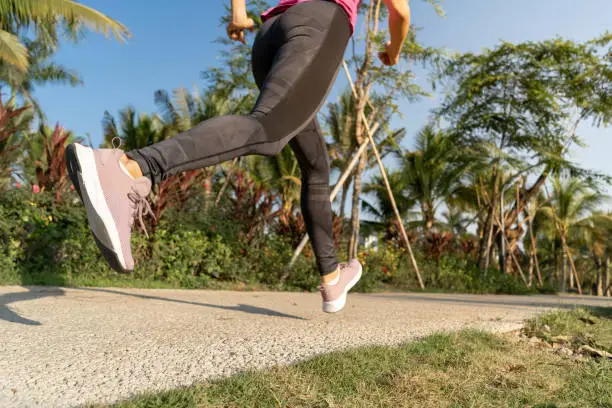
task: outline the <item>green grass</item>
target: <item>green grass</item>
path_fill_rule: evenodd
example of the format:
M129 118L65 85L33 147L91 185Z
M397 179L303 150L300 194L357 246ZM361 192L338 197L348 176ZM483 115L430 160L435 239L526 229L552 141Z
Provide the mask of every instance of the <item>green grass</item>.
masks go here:
M544 340L550 343L562 343L566 344L576 351L581 345L586 345L612 353L612 308L597 308L589 310L583 309L575 309L571 311L555 312L538 317L527 322L524 329L525 334L530 337L534 336Z
M612 361L591 359L576 361L533 347L510 336L497 336L475 331L464 331L457 334L439 334L398 347L368 347L321 356L295 365L248 373L206 384L159 394L142 395L133 400L117 404L116 408L173 407L453 407L612 407ZM585 333L587 328L597 342L606 342L612 332L612 321L609 310L599 315L597 323L580 326L580 317L595 316L584 311L554 313L528 323L534 328L546 321L554 333L580 335ZM596 324L602 326L595 331L591 330Z

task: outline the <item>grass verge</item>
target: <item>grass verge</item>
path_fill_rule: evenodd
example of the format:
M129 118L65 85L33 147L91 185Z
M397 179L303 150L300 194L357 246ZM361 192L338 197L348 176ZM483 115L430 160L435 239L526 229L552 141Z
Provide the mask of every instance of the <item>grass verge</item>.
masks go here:
M143 395L115 406L119 408L170 407L540 407L612 407L612 362L602 358L577 358L557 354L512 335L498 336L476 331L463 331L456 334L439 334L397 347L370 347L328 354L291 366L246 373L211 383L158 394ZM587 339L600 347L606 347L612 335L611 309L590 312L585 310L552 313L526 323L526 329L532 337L559 336Z

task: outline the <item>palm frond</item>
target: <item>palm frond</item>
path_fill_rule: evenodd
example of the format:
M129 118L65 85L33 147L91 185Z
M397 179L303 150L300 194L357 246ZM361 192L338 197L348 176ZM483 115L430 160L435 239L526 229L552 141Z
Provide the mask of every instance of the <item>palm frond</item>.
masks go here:
M0 59L12 65L20 71L25 72L29 68L28 55L28 51L24 44L20 41L18 37L4 30L0 30Z
M54 18L61 18L67 21L71 21L83 24L92 30L103 34L108 37L112 34L118 41L123 42L130 37L130 32L124 25L96 10L74 1L68 0L2 0L0 3L0 15L4 16L8 15L12 15L21 22L38 22Z

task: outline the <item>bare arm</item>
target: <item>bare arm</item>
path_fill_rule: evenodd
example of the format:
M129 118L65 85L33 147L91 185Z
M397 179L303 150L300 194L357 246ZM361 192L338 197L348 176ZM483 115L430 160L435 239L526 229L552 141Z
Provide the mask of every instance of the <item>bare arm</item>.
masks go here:
M247 29L253 32L254 24L253 20L248 17L246 10L246 0L231 0L232 10L232 21L227 27L227 33L230 39L244 43L245 44L244 29Z
M242 21L246 19L247 18L246 7L246 0L231 0L233 21Z
M410 10L408 0L383 0L389 11L389 28L391 39L390 43L387 44L386 52L380 55L382 61L387 65L394 65L398 62L403 45L409 32L411 19Z

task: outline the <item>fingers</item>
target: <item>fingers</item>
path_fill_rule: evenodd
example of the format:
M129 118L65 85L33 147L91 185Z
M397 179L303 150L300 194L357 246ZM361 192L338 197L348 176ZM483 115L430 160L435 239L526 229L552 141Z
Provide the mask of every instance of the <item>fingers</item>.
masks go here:
M379 58L383 64L388 66L393 65L391 62L389 55L385 52L380 52L379 54Z
M252 33L255 28L254 20L250 19L245 23L239 23L241 24L232 23L228 24L227 28L227 32L228 36L231 40L241 42L242 44L246 44L246 41L244 29L248 29Z
M246 44L245 36L243 31L232 28L228 28L227 32L228 36L231 40L240 42L244 44Z

